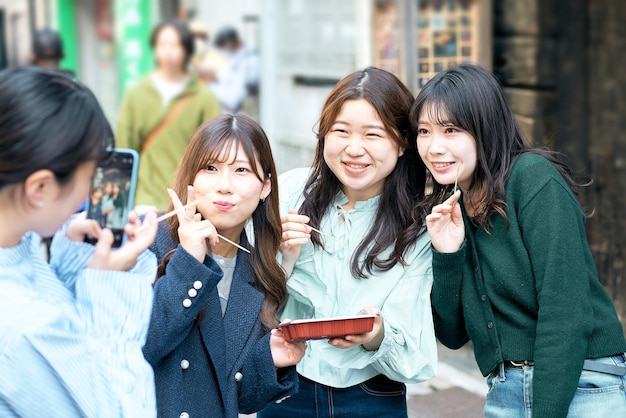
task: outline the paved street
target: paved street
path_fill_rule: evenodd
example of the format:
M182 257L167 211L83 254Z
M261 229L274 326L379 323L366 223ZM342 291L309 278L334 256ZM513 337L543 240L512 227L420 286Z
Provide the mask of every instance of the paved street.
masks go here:
M434 379L415 385L408 385L408 405L410 418L465 418L482 417L485 396L487 388L485 380L480 373L474 359L471 346L467 345L459 350L451 350L439 345L439 356L438 375Z

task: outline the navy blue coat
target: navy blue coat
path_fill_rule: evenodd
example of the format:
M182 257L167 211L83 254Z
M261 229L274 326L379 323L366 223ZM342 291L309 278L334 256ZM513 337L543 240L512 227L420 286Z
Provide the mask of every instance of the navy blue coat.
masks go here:
M188 417L237 417L239 412L250 413L260 410L270 402L282 399L297 391L297 375L294 367L275 369L269 346L269 334L264 331L258 316L264 297L255 287L255 280L249 268L248 255L239 249L226 311L222 314L216 286L224 273L212 258L207 256L202 264L179 245L168 263L165 274L155 283L153 311L146 344L143 350L145 357L154 368L155 376L158 417L177 417L186 412ZM160 226L155 243L150 247L160 261L175 246L166 224ZM241 245L250 248L244 231L241 237ZM201 321L196 319L204 309Z

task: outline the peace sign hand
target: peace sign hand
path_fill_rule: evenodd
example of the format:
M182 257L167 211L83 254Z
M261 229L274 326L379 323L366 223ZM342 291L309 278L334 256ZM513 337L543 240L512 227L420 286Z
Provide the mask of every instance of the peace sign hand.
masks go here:
M196 212L196 205L191 205L183 209L183 205L176 193L172 189L168 189L168 194L177 213L179 224L178 232L180 244L184 249L201 263L203 263L209 249L207 244L207 240L212 247L219 241L216 229L212 223L208 220L202 220L202 215ZM190 185L188 188L187 205L196 201L195 189Z

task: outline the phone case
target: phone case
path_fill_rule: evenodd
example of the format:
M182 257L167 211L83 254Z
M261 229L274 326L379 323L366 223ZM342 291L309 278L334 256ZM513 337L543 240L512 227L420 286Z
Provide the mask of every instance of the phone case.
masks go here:
M91 187L86 207L88 218L97 220L101 227L106 227L112 230L115 237L113 247L120 247L125 241L124 227L127 223L128 213L133 207L138 175L139 155L136 150L120 148L111 149L112 156L97 167ZM86 237L85 242L95 243L96 239L92 237Z

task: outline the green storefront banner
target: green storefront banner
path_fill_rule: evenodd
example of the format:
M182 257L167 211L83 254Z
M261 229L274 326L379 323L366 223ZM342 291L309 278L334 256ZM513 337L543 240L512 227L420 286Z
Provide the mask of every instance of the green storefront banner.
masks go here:
M57 0L56 6L57 14L57 21L58 31L63 43L64 57L59 64L61 68L69 69L75 73L80 78L79 70L78 66L77 39L76 9L74 0Z
M152 10L153 2L148 0L114 0L114 8L115 35L119 74L120 96L131 85L139 80L153 68L153 60L149 40L153 24L152 17Z

